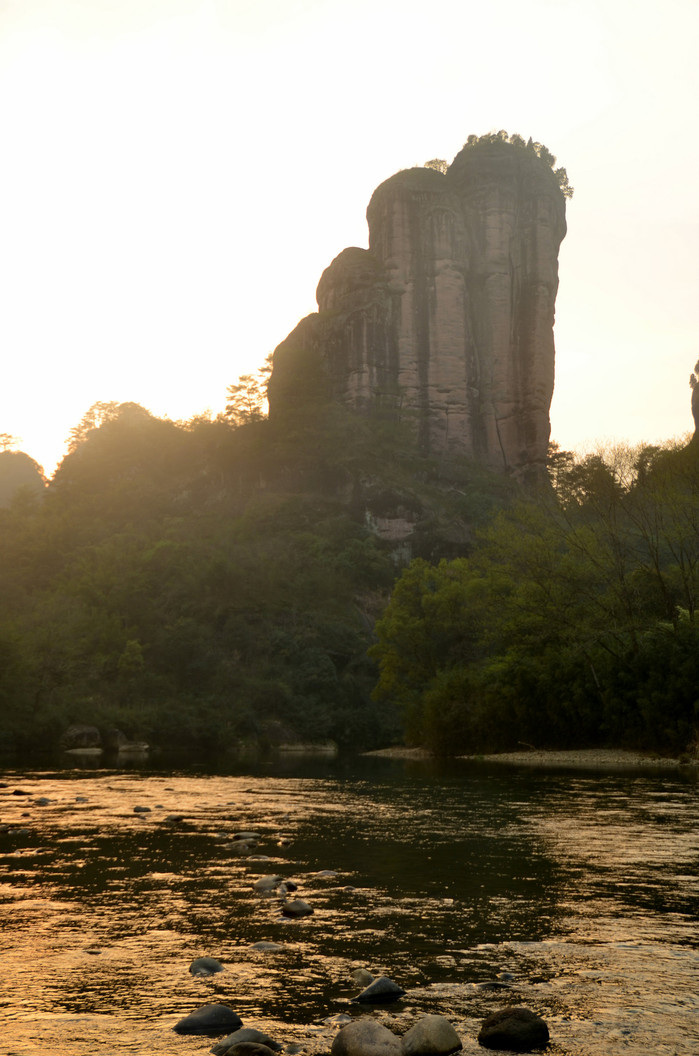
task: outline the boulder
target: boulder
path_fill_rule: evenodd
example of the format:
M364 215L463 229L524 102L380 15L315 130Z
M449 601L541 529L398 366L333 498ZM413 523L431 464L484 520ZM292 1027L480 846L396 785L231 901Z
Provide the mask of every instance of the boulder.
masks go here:
M253 886L253 890L259 893L270 893L278 888L282 881L282 877L272 874L268 874L257 879L252 886Z
M265 1034L253 1028L241 1028L214 1044L210 1051L216 1056L224 1056L231 1048L243 1045L255 1045L264 1047L271 1052L281 1051L282 1046ZM264 1052L258 1056L267 1056ZM244 1056L241 1051L240 1056Z
M393 981L387 977L381 976L375 980L361 992L358 996L353 999L353 1003L373 1004L380 1003L388 1003L396 1001L405 995L406 992Z
M196 958L191 964L189 970L193 976L209 976L223 971L223 965L213 957L204 957Z
M448 1056L462 1048L462 1042L453 1026L445 1017L435 1014L423 1016L403 1037L402 1043L405 1056Z
M239 1017L229 1006L221 1004L207 1004L197 1009L189 1015L180 1020L173 1028L176 1033L197 1035L218 1034L236 1030L243 1026Z
M233 841L223 844L221 849L229 851L234 855L243 856L250 855L254 843L246 840L237 839Z
M237 1043L225 1050L225 1056L274 1056L274 1050L263 1044L251 1041L243 1041Z
M123 731L117 728L108 728L104 734L104 745L107 750L112 751L118 751L124 745L129 744L129 739Z
M502 1049L517 1052L529 1052L546 1046L549 1041L549 1031L545 1021L530 1010L522 1007L508 1006L493 1013L483 1021L477 1040L482 1046L492 1049Z
M331 1048L331 1056L402 1056L403 1052L401 1040L387 1028L372 1019L364 1018L354 1021L343 1027L334 1038Z
M366 969L361 967L351 971L351 977L356 984L367 988L374 980L373 974Z
M100 732L98 728L94 726L83 724L73 724L66 729L61 736L59 742L61 748L65 751L70 751L80 749L102 749L102 740Z
M313 914L313 910L311 906L302 899L296 899L282 904L282 914L287 917L294 918L298 918Z

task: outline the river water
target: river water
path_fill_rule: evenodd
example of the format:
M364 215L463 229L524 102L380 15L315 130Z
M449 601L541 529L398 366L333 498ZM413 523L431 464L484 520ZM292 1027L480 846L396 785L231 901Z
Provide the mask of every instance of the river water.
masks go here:
M342 1016L372 1015L401 1034L423 1013L441 1013L455 1025L466 1053L482 1052L476 1041L481 1019L504 1004L525 1005L546 1018L551 1035L550 1052L575 1056L695 1056L699 1051L699 841L697 777L676 772L595 772L537 771L458 761L448 765L366 758L357 760L248 767L105 769L6 770L0 774L0 1018L0 1050L5 1056L208 1053L213 1039L173 1033L174 1023L204 1003L231 1004L246 1026L264 1030L292 1052L327 1053ZM398 1003L373 1010L349 1003L360 989L350 975L359 966L394 979L407 993ZM294 881L315 913L298 921L282 917L279 897L257 895L251 886L259 876L272 873ZM216 957L225 971L206 979L190 976L189 964L199 956ZM243 829L261 834L259 844L247 858L226 846ZM269 953L252 947L262 940L282 947Z

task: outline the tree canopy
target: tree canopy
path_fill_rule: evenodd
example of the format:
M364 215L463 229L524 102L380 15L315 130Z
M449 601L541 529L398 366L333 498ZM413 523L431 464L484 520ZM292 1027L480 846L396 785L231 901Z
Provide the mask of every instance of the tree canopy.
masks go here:
M530 497L497 515L481 533L470 557L433 565L417 560L403 573L377 626L378 643L370 650L381 671L375 698L399 701L408 737L442 752L511 748L522 742L544 747L607 743L672 752L684 752L693 745L699 725L699 624L696 613L699 584L699 459L691 448L641 446L567 459L555 451L552 498Z

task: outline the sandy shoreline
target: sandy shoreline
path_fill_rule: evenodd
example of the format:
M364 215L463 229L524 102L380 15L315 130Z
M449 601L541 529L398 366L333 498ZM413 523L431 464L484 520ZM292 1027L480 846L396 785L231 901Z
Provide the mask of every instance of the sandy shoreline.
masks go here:
M676 759L618 749L581 749L564 751L546 750L531 750L483 755L461 756L457 758L471 761L535 767L551 767L573 769L630 769L651 768L676 769L682 767L697 767L699 761L695 758L689 763ZM431 758L431 753L421 748L395 747L364 753L371 756L420 760Z

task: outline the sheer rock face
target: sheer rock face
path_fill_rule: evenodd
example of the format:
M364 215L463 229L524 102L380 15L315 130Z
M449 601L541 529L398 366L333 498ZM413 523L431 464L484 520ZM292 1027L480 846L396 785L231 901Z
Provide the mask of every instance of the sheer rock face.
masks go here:
M504 142L465 147L445 173L423 168L402 171L376 188L367 211L370 250L344 249L323 274L317 289L319 312L306 318L276 350L269 394L271 416L279 415L293 400L301 363L314 364L332 396L362 410L385 410L414 422L421 452L434 455L461 454L516 473L526 473L545 463L550 430L549 412L554 382L554 314L558 280L558 249L566 231L564 197L550 167L531 152Z

